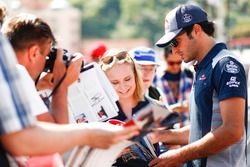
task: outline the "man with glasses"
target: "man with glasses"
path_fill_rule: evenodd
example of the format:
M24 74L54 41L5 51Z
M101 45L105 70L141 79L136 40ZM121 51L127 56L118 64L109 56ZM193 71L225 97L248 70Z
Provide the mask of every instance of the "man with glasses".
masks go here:
M182 60L179 56L174 54L171 47L168 47L164 48L164 60L166 64L166 69L161 75L160 73L157 81L156 84L161 90L163 90L165 97L166 95L166 100L172 109L173 111L178 112L181 114L181 120L180 127L190 124L189 123L188 102L191 89L193 80L193 74L189 69L182 67Z
M150 166L158 167L161 166L181 166L184 162L189 167L193 166L200 167L209 166L213 167L218 166L222 167L241 166L246 166L246 138L247 116L247 89L245 72L243 66L234 54L228 51L224 43L217 43L213 37L215 28L213 22L208 21L206 12L199 7L194 5L182 5L170 11L165 18L165 35L155 44L160 47L164 47L171 45L173 53L182 58L184 62L196 61L195 68L196 72L190 97L190 126L184 127L180 129L161 131L153 134L152 136L169 144L181 144L185 146L169 151L161 155L155 160L151 161Z

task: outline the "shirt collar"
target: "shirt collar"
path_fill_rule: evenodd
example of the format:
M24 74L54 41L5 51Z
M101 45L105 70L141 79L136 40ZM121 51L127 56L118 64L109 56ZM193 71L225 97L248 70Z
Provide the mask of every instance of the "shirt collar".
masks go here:
M218 43L214 45L214 46L203 59L199 64L197 63L194 64L194 68L196 70L194 71L199 70L206 67L206 66L212 62L212 60L221 50L226 49L227 49L226 45L223 43Z

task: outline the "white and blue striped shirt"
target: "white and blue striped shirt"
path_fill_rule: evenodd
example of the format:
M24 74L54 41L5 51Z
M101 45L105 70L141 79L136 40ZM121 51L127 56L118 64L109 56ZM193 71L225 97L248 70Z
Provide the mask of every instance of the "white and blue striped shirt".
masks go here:
M25 85L21 84L24 82L20 82L20 76L18 72L16 67L17 61L14 52L9 43L6 39L1 33L0 35L0 92L1 90L0 97L0 133L1 135L18 131L24 128L34 125L35 119L31 114L31 105L32 101L28 97L26 93L23 88Z

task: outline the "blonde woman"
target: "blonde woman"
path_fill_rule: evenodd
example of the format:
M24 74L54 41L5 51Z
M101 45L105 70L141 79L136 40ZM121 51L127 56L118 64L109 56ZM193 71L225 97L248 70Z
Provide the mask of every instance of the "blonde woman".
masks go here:
M135 113L144 106L150 102L143 97L144 92L143 91L143 84L142 79L139 72L138 72L134 63L127 51L116 50L112 49L105 52L104 56L101 58L99 63L102 69L111 82L119 97L119 101L120 109L118 116L112 119L117 119L121 121L132 118ZM140 148L140 144L134 144L122 152L120 159L119 157L114 165L115 166L141 166L139 167L147 166L148 162L152 159L152 156ZM143 144L143 138L141 144Z

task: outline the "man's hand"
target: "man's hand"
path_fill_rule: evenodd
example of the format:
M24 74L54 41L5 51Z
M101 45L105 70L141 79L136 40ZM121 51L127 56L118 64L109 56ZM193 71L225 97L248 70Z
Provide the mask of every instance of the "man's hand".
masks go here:
M67 70L67 74L62 84L63 84L67 87L69 86L77 80L78 80L81 68L81 67L83 60L83 55L80 53L74 53L73 55L73 59L72 59L70 64Z
M150 135L151 139L155 142L160 142L167 143L171 145L184 145L188 144L189 136L189 132L190 126L187 126L177 129L160 130L154 130Z
M57 49L57 55L54 66L53 71L54 82L54 86L57 84L66 72L67 71L66 77L64 79L60 86L61 87L67 88L69 86L78 79L80 72L81 67L83 60L83 55L79 53L77 53L73 54L72 59L67 69L66 68L65 64L63 61L63 50L61 49Z
M170 150L162 154L157 158L151 161L149 164L150 167L178 167L182 166L183 162L184 163L182 159L181 160L181 155L179 149L173 149L175 150Z
M189 104L188 100L186 100L181 103L177 103L169 106L172 111L177 112L181 112L179 113L184 112L188 112L189 110Z
M53 71L53 81L54 87L55 87L66 72L66 67L63 61L63 50L60 48L58 48L57 51L56 59L54 64Z
M88 145L95 148L99 148L106 149L113 145L118 143L124 140L132 138L134 136L139 134L139 128L136 126L123 127L106 123L96 122L94 123L89 123L90 125L89 133L88 138L89 143L86 145Z
M56 123L68 123L68 108L67 103L68 87L74 82L78 79L82 62L84 57L80 54L74 54L70 64L67 69L65 64L63 61L63 52L62 48L57 50L57 55L54 66L53 71L53 75L54 79L53 84L54 82L54 87L56 86L65 74L66 74L65 78L64 79L60 85L57 90L53 95L52 98L51 111Z

